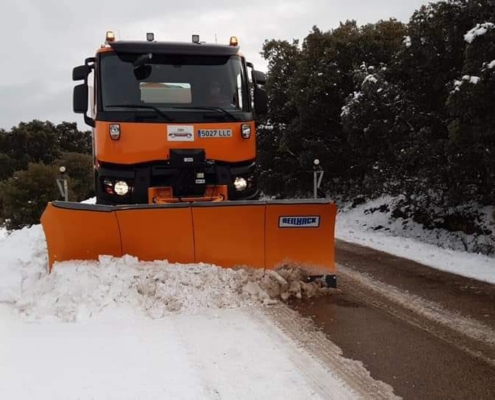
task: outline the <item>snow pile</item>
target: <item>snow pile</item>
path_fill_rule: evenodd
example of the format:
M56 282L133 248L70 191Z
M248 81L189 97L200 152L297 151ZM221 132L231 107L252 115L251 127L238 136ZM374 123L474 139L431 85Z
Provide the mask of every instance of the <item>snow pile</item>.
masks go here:
M230 269L204 264L176 264L165 262L141 262L135 257L127 256L120 258L101 256L99 262L68 262L56 264L51 274L47 274L47 255L45 238L40 225L14 232L0 242L0 303L9 303L28 319L56 319L71 321L87 318L112 310L117 315L121 312L136 313L156 319L170 313L193 313L210 308L234 308L255 305L270 305L280 300L285 301L293 297L311 297L330 292L319 281L308 283L305 272L296 268L282 268L277 271L246 269Z
M310 297L329 292L320 282L303 283L305 273L296 269L283 269L277 272L262 270L227 269L205 264L173 264L166 262L140 262L134 257L128 256L118 258L100 257L100 262L67 262L58 264L51 274L47 274L35 285L23 293L22 297L14 306L28 319L56 319L64 321L75 321L101 315L133 314L137 313L155 319L171 314L180 313L194 314L207 309L237 308L250 306L275 304L277 299L287 300L292 297Z
M39 225L33 227L15 231L6 237L0 240L0 302L4 302L13 303L20 299L23 291L35 284L46 272L47 258L45 237L41 226Z
M426 229L421 225L413 221L400 218L392 219L391 210L398 199L385 196L355 207L350 206L342 207L337 217L336 232L336 238L355 243L410 259L437 269L488 282L495 283L495 257L465 252L465 247L472 248L484 239L487 245L495 245L495 234L477 238L460 232L450 232L440 229ZM479 211L484 215L487 225L495 233L495 221L489 219L494 210L490 207Z
M495 67L495 60L491 61L488 65L489 70L490 69L494 69Z
M490 30L495 28L495 24L494 24L490 22L486 22L481 24L477 24L474 28L467 32L464 36L464 38L466 42L471 44L477 37L484 35Z

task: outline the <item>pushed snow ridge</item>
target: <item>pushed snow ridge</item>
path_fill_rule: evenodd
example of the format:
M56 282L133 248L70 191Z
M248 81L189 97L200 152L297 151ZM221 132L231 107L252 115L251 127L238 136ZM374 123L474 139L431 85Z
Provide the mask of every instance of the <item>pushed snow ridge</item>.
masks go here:
M318 282L305 283L304 271L297 269L285 268L278 271L235 269L227 269L205 264L174 264L163 261L151 262L140 262L134 257L126 256L121 258L101 257L99 262L60 263L50 274L45 276L29 289L16 304L17 309L28 318L54 318L65 321L74 321L93 317L111 311L111 315L116 315L121 312L130 313L138 312L154 319L175 313L196 313L206 309L219 308L236 308L255 305L269 305L294 297L300 298L316 296L331 291Z
M97 317L104 314L113 316L135 314L153 318L160 318L168 314L181 313L197 313L202 310L220 308L236 308L257 305L269 305L292 298L311 297L330 292L320 281L307 283L307 276L302 269L285 267L275 271L241 268L229 269L206 264L176 264L165 261L143 262L132 256L117 258L102 255L98 262L78 261L55 264L54 270L48 275L46 244L41 227L37 226L16 232L0 240L0 302L10 304L27 319L50 319L70 321Z

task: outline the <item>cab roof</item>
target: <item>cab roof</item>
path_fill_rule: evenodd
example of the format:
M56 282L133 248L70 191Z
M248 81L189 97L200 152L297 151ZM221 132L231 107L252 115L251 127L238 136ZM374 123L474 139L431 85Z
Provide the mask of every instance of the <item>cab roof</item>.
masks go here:
M114 41L108 43L111 49L117 53L132 53L141 54L145 53L185 55L201 55L224 56L240 55L239 52L239 46L199 43L176 42L138 41ZM99 49L99 51L109 51L108 47Z

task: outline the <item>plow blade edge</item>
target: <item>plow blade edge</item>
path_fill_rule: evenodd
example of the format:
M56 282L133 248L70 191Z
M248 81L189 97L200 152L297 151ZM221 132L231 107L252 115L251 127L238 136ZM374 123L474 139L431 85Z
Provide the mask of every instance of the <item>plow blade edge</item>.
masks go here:
M209 263L224 267L242 266L273 269L282 264L298 265L318 274L330 274L335 271L334 254L334 237L336 213L336 206L328 200L284 201L206 202L128 206L107 206L65 202L55 202L49 203L41 219L47 242L50 270L56 262L75 260L97 260L100 255L120 256L131 255L143 261L165 260L181 263Z

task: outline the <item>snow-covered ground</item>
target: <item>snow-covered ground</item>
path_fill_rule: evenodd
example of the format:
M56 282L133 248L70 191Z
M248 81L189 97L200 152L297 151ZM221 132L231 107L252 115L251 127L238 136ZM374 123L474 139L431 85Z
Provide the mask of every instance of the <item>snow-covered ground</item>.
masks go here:
M345 399L358 397L337 376L279 332L278 328L265 316L263 325L247 309L233 310L226 309L206 310L199 314L178 314L156 319L136 316L133 312L126 316L120 314L74 323L49 322L27 323L5 309L0 309L2 322L0 328L0 399L196 399L299 399L320 398Z
M434 268L467 277L495 284L495 257L469 253L460 249L464 242L470 239L456 234L437 229L433 230L425 230L420 225L409 221L406 226L402 219L391 220L390 212L370 211L384 205L389 204L395 200L386 196L355 207L344 207L337 216L336 233L336 238L349 242L355 243L419 262ZM495 236L491 236L488 240L495 240Z
M101 257L99 262L69 262L57 265L50 275L47 271L46 243L40 225L13 233L0 241L0 399L154 399L158 398L191 399L204 398L269 399L353 399L369 393L372 398L394 398L392 388L371 378L361 363L343 358L339 349L325 338L317 340L331 347L332 363L319 357L323 352L305 350L304 345L318 334L312 330L302 338L297 332L303 324L297 315L290 315L283 329L273 316L279 308L286 314L290 310L278 299L284 294L295 295L302 292L292 271L281 272L277 278L263 271L230 270L202 264L178 265L164 262L143 263L130 256L119 258ZM281 276L292 284L287 287ZM304 287L318 290L317 285Z
M336 399L357 398L374 390L377 398L393 398L393 388L371 378L362 364L343 358L337 347L328 341L334 362L322 361L318 352L309 352L303 344L315 336L315 331L298 338L298 327L305 325L291 314L283 330L271 310L289 311L279 299L319 290L315 285L302 287L293 271L281 271L282 280L264 271L231 270L203 264L179 265L166 262L143 263L130 256L119 258L101 257L99 262L68 262L57 266L51 274L46 273L47 255L45 238L40 225L8 234L0 230L0 398L70 399L75 398L141 398L236 398L240 399L271 398L291 399L320 398ZM455 248L455 239L444 232L427 232L412 224L405 230L401 221L391 222L389 213L368 211L383 204L384 199L342 210L337 217L336 238L357 243L408 258L442 270L495 283L495 258L441 248L446 243Z

